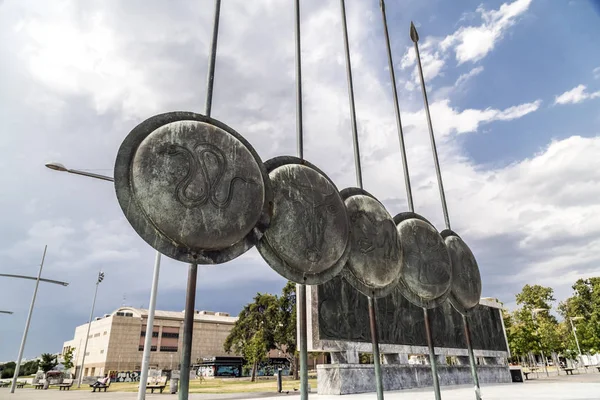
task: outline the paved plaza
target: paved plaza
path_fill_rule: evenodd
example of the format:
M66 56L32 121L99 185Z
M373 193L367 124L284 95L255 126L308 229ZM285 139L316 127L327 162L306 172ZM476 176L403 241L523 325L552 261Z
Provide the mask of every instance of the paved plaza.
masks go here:
M487 400L594 400L600 399L600 374L596 373L573 375L531 380L524 383L519 383L496 385L483 385L482 390L482 399ZM55 400L82 400L103 398L112 400L121 399L137 399L137 393L123 392L92 393L88 391L73 391L63 392L55 390L44 391L29 389L18 389L14 395L10 395L8 389L0 389L0 399ZM190 394L190 400L238 400L249 399L282 400L282 398L299 399L298 391L293 393L277 395L273 393L220 394ZM418 389L389 392L385 392L385 398L391 400L433 400L434 396L431 389ZM465 400L474 399L473 388L469 386L442 387L442 400ZM320 396L312 393L310 397L317 400L370 400L376 397L374 393L336 396ZM172 395L166 394L148 394L147 398L151 399L156 398L176 399L178 395Z

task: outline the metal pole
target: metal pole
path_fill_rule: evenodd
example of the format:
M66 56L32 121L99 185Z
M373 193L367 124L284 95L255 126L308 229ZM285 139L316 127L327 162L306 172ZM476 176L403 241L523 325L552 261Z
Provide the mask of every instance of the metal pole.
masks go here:
M381 368L380 361L380 355L378 343L378 335L376 315L376 310L375 299L371 297L368 297L369 316L370 324L370 329L373 346L373 354L375 374L377 394L377 400L383 400L383 389Z
M85 360L87 348L91 326L97 296L98 288L100 282L97 280L94 297L89 319L87 333L85 339L83 352L82 357L82 361L81 368L79 376L78 384L78 388L80 388L82 381L84 369Z
M340 0L344 47L349 98L350 112L350 116L352 132L356 178L358 187L362 189L363 184L357 126L357 120L355 106L351 60L349 44L345 4L345 0ZM373 298L368 295L369 312L369 316L371 331L371 336L374 360L374 364L377 396L378 400L383 400L383 385L381 371L381 361L379 355L379 347L377 331L376 312Z
M394 66L391 49L391 45L389 35L384 0L380 0L380 7L382 12L382 16L384 31L384 36L386 40L386 45L388 60L388 66L390 73L391 86L394 100L394 107L396 118L396 123L398 132L403 168L409 211L414 212L414 208L407 159L404 140L403 131L400 114L399 103L397 91L395 74L394 70Z
M191 359L192 343L195 308L197 272L198 267L197 264L189 264L189 270L185 310L183 333L183 347L180 374L180 383L179 400L188 400L189 394L190 367Z
M10 392L14 393L16 386L21 363L25 345L33 311L37 294L38 289L44 262L47 249L47 245L45 245L42 260L40 266L36 283L25 327L19 351L15 368Z
M475 384L475 392L477 400L481 400L480 388L476 366L476 362L473 350L471 338L470 326L468 322L468 319L466 315L462 315L465 335L466 339L467 346L471 372L474 384Z
M432 334L430 326L430 317L429 310L423 307L425 324L426 336L428 345L432 375L435 397L436 400L441 400L441 394L440 390L439 379L437 371L437 362L434 347Z
M160 252L157 251L156 253L153 277L147 323L146 330L146 335L145 339L139 388L138 393L138 400L144 400L145 398L151 351L151 344L152 338L154 317L155 313L156 301L159 277L161 256Z
M38 278L29 276L10 274L0 274L0 277L4 277L15 278L33 280L38 281ZM64 286L68 286L69 284L70 283L60 281L42 278L39 278L39 282L43 282L56 284Z
M308 365L307 342L307 321L306 298L306 285L299 285L298 301L299 305L299 312L300 344L299 348L300 358L300 382L301 400L305 400L308 399Z
M209 60L209 64L207 78L207 89L205 107L205 116L211 116L212 102L213 90L217 48L220 13L220 8L221 0L215 0L215 9L213 26L213 30L211 42L211 51Z
M411 23L410 37L414 44L419 72L421 81L422 91L424 98L425 109L427 117L434 158L440 193L446 226L450 230L450 224L448 216L439 165L433 132L424 80L418 47L419 36L413 23ZM433 377L433 383L436 400L441 400L441 395L439 381L437 374L437 362L435 355L432 337L430 327L429 314L428 310L424 308L427 337L430 355L432 373Z
M357 121L355 109L355 105L351 64L349 44L347 26L345 6L345 0L340 0L344 43L347 78L349 97L351 124L353 137L354 153L356 176L357 184L359 188L363 188L360 158L360 154L358 140L357 125Z
M12 316L13 312L12 311L8 311L0 310L0 313L3 314L11 314Z
M582 355L582 354L578 340L575 327L574 326L572 317L569 317L569 318L572 328L573 333L575 338L578 351L581 359Z
M447 207L442 180L439 163L433 130L428 101L424 79L418 46L419 37L414 25L411 21L411 29L410 36L414 43L414 45L421 84L422 91L425 109L428 125L433 154L435 167L443 210L445 222L447 229L451 229L450 224Z
M537 336L538 336L538 344L542 358L545 371L545 372L548 378L549 374L547 368L547 361L544 355L542 347L541 338L539 335L539 331L535 316L536 316L536 311L532 309L532 319L534 323Z
M303 159L303 139L302 76L301 47L301 32L300 27L301 23L300 10L300 0L295 0L294 5L294 20L295 52L296 93L296 127L297 149L298 158ZM307 320L306 285L300 283L298 287L299 291L298 296L297 310L299 333L299 351L300 373L300 390L301 400L308 400L308 362L307 339Z

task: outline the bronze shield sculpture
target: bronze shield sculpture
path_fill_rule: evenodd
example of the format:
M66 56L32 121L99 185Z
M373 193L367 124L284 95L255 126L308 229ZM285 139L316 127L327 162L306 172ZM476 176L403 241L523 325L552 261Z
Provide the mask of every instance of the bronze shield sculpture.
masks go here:
M269 207L272 195L269 181L263 163L250 144L230 127L209 117L189 112L172 112L151 117L134 128L120 146L115 165L115 185L118 201L127 219L139 235L156 250L179 261L202 264L218 264L234 259L256 244L270 222Z
M298 283L312 285L320 284L330 279L339 273L347 260L349 251L349 225L345 206L335 185L325 174L312 164L296 157L283 156L270 159L265 163L273 191L273 212L270 226L261 239L257 246L260 253L265 260L274 270L287 279Z

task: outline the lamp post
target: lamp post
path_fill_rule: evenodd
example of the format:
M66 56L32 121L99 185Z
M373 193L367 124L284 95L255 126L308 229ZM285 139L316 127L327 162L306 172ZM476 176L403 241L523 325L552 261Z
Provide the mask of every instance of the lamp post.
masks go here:
M12 311L8 311L0 310L0 314L13 314L13 313Z
M580 357L582 360L582 354L578 339L576 332L576 329L573 323L573 321L575 321L583 319L583 317L579 316L575 316L577 317L569 317L570 323L572 328L573 334L575 338L578 351Z
M547 367L547 361L546 359L542 348L541 339L539 336L539 332L538 327L536 323L536 315L541 312L548 311L548 309L544 308L535 308L531 310L532 314L532 318L535 325L536 333L538 336L538 343L543 361L544 367L547 377L549 377L549 375Z
M154 319L159 277L161 256L160 252L156 251L152 285L147 323L146 332L152 332ZM144 347L142 359L142 369L140 378L140 382L138 394L138 400L144 400L145 398L149 364L151 347L147 342ZM61 172L65 172L101 180L112 182L114 182L114 178L107 176L101 175L79 170L67 168L62 163L53 162L45 164L45 166L50 169Z
M97 294L99 284L103 281L104 277L104 272L100 271L97 278L95 292L92 305L88 326L82 357L82 362L78 382L78 388L80 388L83 376L84 367L87 348L89 337L90 330L93 316Z
M33 311L40 281L57 284L64 286L68 286L68 283L65 282L42 279L41 275L45 259L47 248L46 244L37 278L18 275L4 274L0 274L2 276L13 278L28 279L36 280L36 283L27 319L18 355L11 386L11 393L14 393L20 368L25 345Z

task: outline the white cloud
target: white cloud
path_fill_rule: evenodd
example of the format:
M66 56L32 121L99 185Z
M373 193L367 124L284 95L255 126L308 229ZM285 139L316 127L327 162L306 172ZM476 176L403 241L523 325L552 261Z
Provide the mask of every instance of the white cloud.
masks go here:
M587 92L587 86L581 84L576 87L559 95L556 95L554 104L576 104L581 102L585 100L592 99L600 97L600 90L592 93Z
M421 55L425 79L430 80L441 74L448 56L453 52L459 65L468 62L475 62L479 61L489 54L504 36L509 28L517 22L518 18L528 10L532 0L516 0L511 3L503 3L498 10L487 10L481 6L476 9L482 20L481 26L462 26L458 30L442 39L427 37L424 42L419 48ZM401 62L401 68L408 68L416 62L414 50L411 45L406 51ZM416 69L413 73L413 80L418 81L418 75Z
M597 67L593 69L593 73L594 79L600 79L600 67Z

